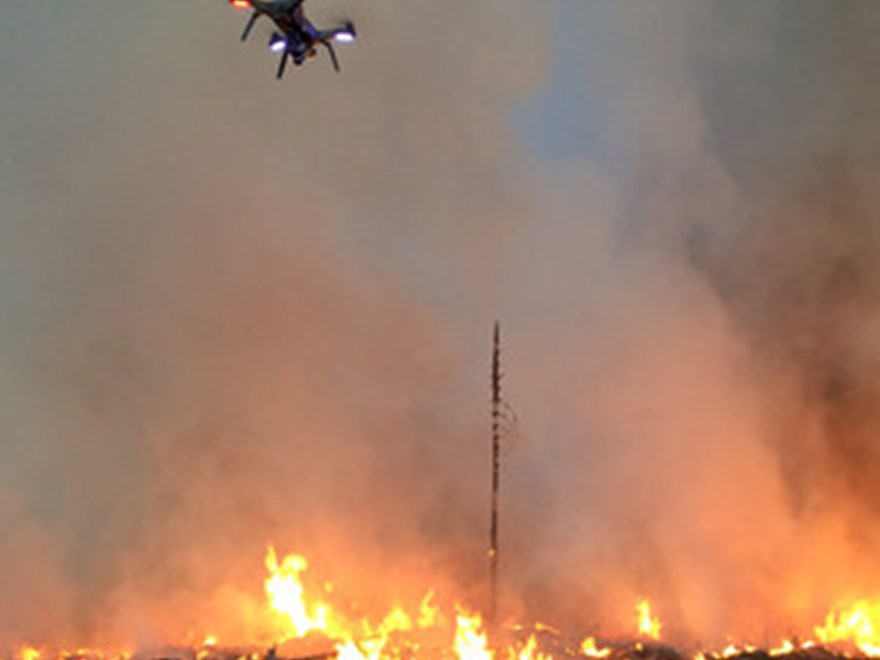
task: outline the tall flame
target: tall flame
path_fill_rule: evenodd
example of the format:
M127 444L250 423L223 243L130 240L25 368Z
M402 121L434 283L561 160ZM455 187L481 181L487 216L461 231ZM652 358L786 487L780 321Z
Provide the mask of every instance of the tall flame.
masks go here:
M638 629L639 635L656 640L660 640L661 624L659 620L651 615L650 605L647 600L642 600L637 604L638 622Z
M826 619L825 625L815 629L815 634L820 641L827 644L837 642L851 642L867 655L874 657L880 655L880 603L871 603L865 600L859 600L846 610L829 613Z
M274 547L269 546L265 560L265 565L269 573L264 585L271 608L280 616L284 629L278 642L303 637L312 632L320 632L331 638L345 638L345 626L331 616L332 610L328 605L322 602L311 604L307 603L301 575L308 567L308 562L303 556L291 554L286 556L279 565Z
M482 629L482 621L479 615L472 615L460 610L456 618L456 629L454 645L454 649L459 660L493 660L493 653L489 650L487 637Z

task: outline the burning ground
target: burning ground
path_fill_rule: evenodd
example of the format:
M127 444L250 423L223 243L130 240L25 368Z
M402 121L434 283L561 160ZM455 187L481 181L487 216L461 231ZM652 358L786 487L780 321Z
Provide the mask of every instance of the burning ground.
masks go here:
M485 609L488 331L496 315L505 323L506 394L520 421L504 456L501 621L564 630L575 650L590 635L599 649L633 639L636 604L647 598L669 646L695 651L817 640L827 618L878 603L877 296L878 10L874 0L644 3L628 0L582 3L487 0L434 3L315 3L316 19L349 12L365 37L346 57L342 78L314 66L279 86L263 53L238 47L236 16L191 2L103 3L6 3L0 11L0 641L5 657L22 649L199 647L209 634L231 647L273 644L264 589L266 544L308 556L315 594L329 581L345 615L378 627L398 603L415 622L429 590L445 618L446 647L453 648L459 606L470 616Z
M215 634L201 632L207 628L189 630L189 644L136 649L65 649L56 645L42 648L22 645L12 655L19 660L55 658L62 660L120 660L160 658L187 660L273 660L277 658L363 660L397 660L407 658L455 658L459 660L550 660L564 657L589 659L726 660L732 658L763 660L776 657L820 659L877 656L879 636L876 632L880 608L863 601L855 604L847 611L830 613L824 625L814 628L816 639L785 640L775 648L760 650L751 645L727 644L723 649L711 651L697 647L675 649L661 643L663 626L646 599L636 603L632 638L602 644L592 635L580 639L546 624L484 623L481 617L458 603L446 609L433 589L427 592L417 607L411 610L399 602L380 620L371 620L356 601L347 600L332 583L314 584L305 577L310 564L304 556L291 554L280 558L271 545L265 558L265 604L241 602L236 624L248 626L240 644L223 643Z

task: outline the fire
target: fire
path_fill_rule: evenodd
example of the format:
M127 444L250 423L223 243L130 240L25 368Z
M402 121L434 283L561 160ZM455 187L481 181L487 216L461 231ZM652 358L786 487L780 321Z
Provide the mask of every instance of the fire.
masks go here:
M598 648L594 637L586 637L580 645L580 651L582 655L593 658L605 658L611 654L611 649L607 648Z
M378 660L381 649L378 652L365 654L352 640L344 643L337 645L337 660Z
M877 657L880 653L880 603L871 603L865 600L859 600L846 610L829 613L826 619L825 625L815 629L816 636L823 643L828 644L838 642L851 642L867 655Z
M638 631L639 635L655 640L660 640L661 624L659 620L651 615L650 605L647 600L642 600L637 605L638 621Z
M386 637L392 633L397 632L409 631L413 629L412 619L401 606L397 606L389 612L379 625L376 634L381 637Z
M312 632L319 632L330 638L345 638L345 626L332 616L332 608L324 602L307 603L301 577L308 567L308 561L300 555L288 554L279 564L274 548L269 546L265 560L266 567L270 574L265 580L264 587L272 610L277 613L282 621L284 629L279 642L303 637Z
M382 653L386 645L387 639L382 639L378 640L368 640L358 644L351 640L337 645L336 650L338 660L380 660L384 657Z
M314 635L324 637L342 660L377 660L388 657L398 657L404 649L409 655L415 655L421 647L417 632L439 629L446 624L440 609L434 602L434 591L428 591L422 600L416 613L412 614L399 604L395 606L376 624L365 618L359 619L343 615L329 602L308 592L303 579L309 565L305 557L293 553L280 559L271 545L267 549L265 564L269 574L264 583L269 611L279 627L274 642L281 643ZM473 650L478 647L479 619L461 613L459 627L461 649L469 649L467 657L476 657ZM333 590L331 584L324 583L323 595L329 597Z
M453 617L435 601L435 592L429 589L420 602L395 603L382 615L371 617L352 614L358 609L351 603L341 610L333 605L341 603L331 583L312 580L306 574L310 565L305 557L293 553L280 558L271 544L267 549L264 562L268 573L264 581L265 604L258 607L261 629L268 632L262 640L273 645L291 643L293 655L280 657L297 657L300 652L341 660L392 660L426 658L454 658L458 660L550 660L574 656L595 660L653 653L649 646L650 641L660 639L662 627L648 600L640 600L636 605L638 637L628 646L602 647L589 635L578 645L571 645L560 630L546 623L505 627L501 639L489 635L479 614L456 603ZM778 647L761 651L752 646L731 642L722 650L693 648L688 656L694 660L726 660L758 654L766 658L798 654L822 644L852 644L867 656L880 658L880 604L862 600L849 607L832 610L822 625L815 628L816 641L783 641ZM22 645L8 656L16 660L70 660L80 658L129 660L133 654L79 649L75 651ZM205 660L225 653L214 633L201 637L191 636L189 644L202 644L192 650L192 658ZM250 654L249 658L270 657L273 653ZM451 607L455 601L445 601Z
M795 650L795 644L790 640L784 640L780 646L773 648L768 651L768 655L773 656L787 655Z
M731 643L721 651L720 655L724 658L730 658L742 655L756 651L755 647L748 645L743 647L739 647L732 643Z
M510 656L516 660L534 660L537 647L537 640L534 634L532 634L518 654L512 651Z
M456 618L457 625L455 634L454 649L459 660L492 660L494 656L488 648L488 640L482 629L482 621L480 615L472 615L460 610Z
M551 656L545 654L538 651L538 641L533 633L528 639L525 645L517 652L511 649L509 652L509 656L510 660L552 660Z
M425 596L420 605L420 614L418 622L419 629L427 629L436 626L439 621L440 609L433 603L434 591L430 590Z

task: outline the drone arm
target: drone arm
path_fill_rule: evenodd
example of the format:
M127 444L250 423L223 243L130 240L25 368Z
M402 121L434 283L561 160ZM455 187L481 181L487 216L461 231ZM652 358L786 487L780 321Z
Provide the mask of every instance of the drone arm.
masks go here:
M353 41L357 34L353 22L347 22L343 25L333 29L320 31L317 33L318 39L324 41L335 40L341 37L347 37L346 41Z

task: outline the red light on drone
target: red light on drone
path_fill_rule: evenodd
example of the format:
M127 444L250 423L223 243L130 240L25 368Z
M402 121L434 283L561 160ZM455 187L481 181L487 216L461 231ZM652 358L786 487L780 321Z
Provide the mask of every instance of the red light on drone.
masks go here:
M240 9L246 9L252 7L250 0L229 0L230 4L235 8Z

